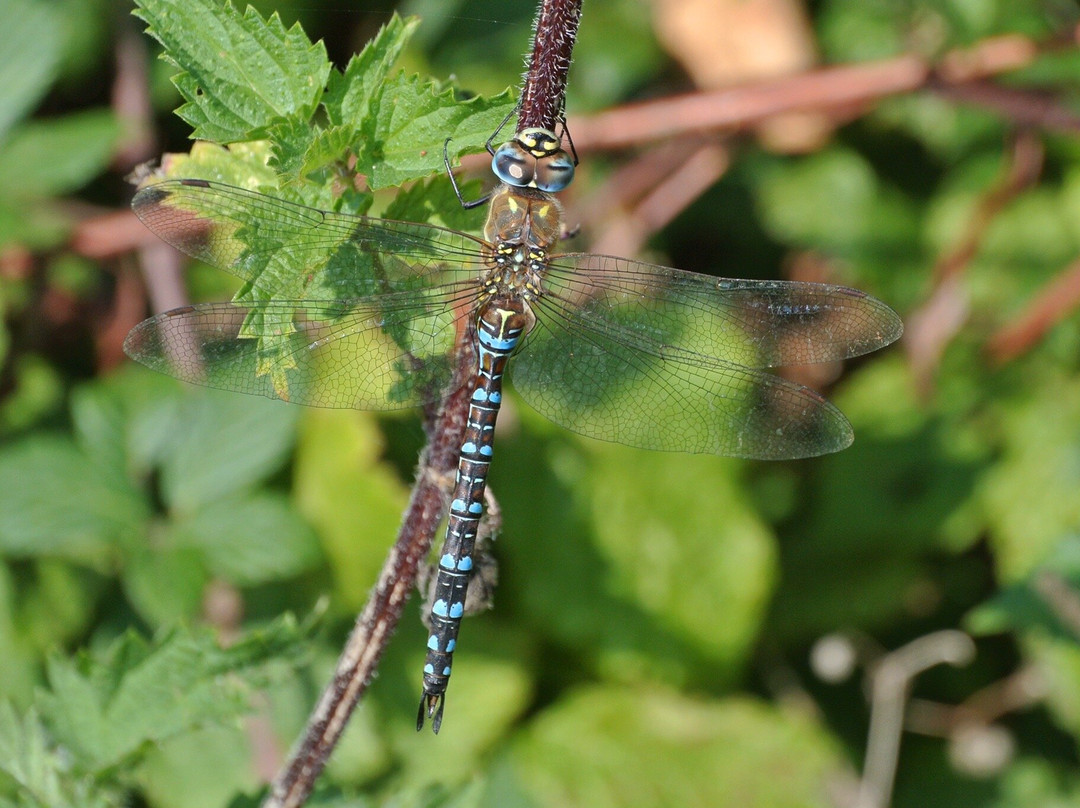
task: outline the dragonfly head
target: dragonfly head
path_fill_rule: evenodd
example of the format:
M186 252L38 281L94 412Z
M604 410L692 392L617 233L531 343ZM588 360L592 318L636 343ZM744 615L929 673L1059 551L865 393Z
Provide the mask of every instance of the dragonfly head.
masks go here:
M492 168L497 177L506 184L517 187L529 187L550 193L564 190L572 181L574 174L574 162L570 155L561 148L561 141L553 132L540 128L526 128L517 133L513 139L502 145L496 150L492 159Z

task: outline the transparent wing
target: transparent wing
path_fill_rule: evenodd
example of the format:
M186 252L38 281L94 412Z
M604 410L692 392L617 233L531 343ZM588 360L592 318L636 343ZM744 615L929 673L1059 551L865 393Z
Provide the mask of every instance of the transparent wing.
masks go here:
M183 307L145 320L131 331L123 346L128 355L153 369L192 383L316 406L382 410L412 407L440 399L458 361L475 361L457 354L457 330L466 326L466 321L442 304L419 308L415 300L396 300L402 295L358 301L332 302L276 302L247 307L226 302Z
M760 368L835 360L865 353L894 341L903 329L898 316L887 306L861 292L837 286L769 281L724 280L618 258L576 254L555 256L544 281L545 295L532 303L538 323L511 364L510 376L523 398L543 415L571 430L593 437L643 448L767 459L792 459L838 451L851 443L852 430L844 415L817 393L764 372Z
M252 299L278 299L348 300L476 280L483 265L484 242L462 233L430 225L399 222L321 211L241 188L200 180L167 180L144 188L135 195L131 206L140 219L159 237L187 254L231 272L251 284L257 290Z
M897 340L904 329L898 315L884 303L856 289L827 284L718 278L621 258L586 254L554 255L544 282L545 291L565 308L578 307L580 320L601 319L620 326L630 345L672 347L756 369L840 360L874 351Z

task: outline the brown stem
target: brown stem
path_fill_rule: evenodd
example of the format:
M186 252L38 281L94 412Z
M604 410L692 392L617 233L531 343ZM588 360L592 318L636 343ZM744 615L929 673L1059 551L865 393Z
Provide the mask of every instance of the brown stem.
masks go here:
M416 483L397 539L388 556L376 586L345 645L332 680L311 715L304 735L274 782L263 808L297 808L304 803L343 731L350 715L371 681L389 638L395 630L405 604L414 587L420 565L427 555L443 512L443 497L440 480L455 469L467 417L470 368L459 368L456 390L447 399L432 428L432 439L422 457Z
M563 114L567 78L581 14L581 0L543 0L535 24L532 54L524 82L519 109L518 128L539 127L553 131Z

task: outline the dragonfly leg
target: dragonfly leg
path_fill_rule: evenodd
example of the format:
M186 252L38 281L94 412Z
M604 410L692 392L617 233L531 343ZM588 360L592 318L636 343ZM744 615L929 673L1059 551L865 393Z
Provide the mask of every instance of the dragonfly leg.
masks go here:
M466 201L462 194L451 166L448 155L448 145L453 138L448 137L444 142L444 165L456 196L464 209L471 209L487 203L491 198L490 192L476 200Z

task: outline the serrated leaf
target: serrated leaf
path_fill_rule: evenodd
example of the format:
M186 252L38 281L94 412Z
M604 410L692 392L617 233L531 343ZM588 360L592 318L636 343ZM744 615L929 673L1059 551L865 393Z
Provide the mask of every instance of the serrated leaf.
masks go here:
M828 785L844 762L835 742L819 726L794 713L788 714L750 699L731 699L715 702L693 700L659 690L606 689L596 687L578 690L543 713L518 737L488 787L486 805L527 804L598 808L632 805L664 805L685 808L746 808L826 807L834 804L828 794Z
M63 194L80 188L106 167L121 133L121 128L111 112L97 110L71 114L59 119L28 122L13 130L0 152L0 193L14 199L35 199Z
M0 770L16 784L17 803L4 803L22 808L100 808L112 804L117 795L108 793L107 788L94 792L92 780L74 772L64 753L53 745L34 708L21 717L8 702L0 702Z
M0 0L0 19L4 20L4 25L0 27L0 87L4 88L0 96L0 143L14 123L22 117L44 94L57 72L63 43L62 22L57 8L48 3L23 0Z
M462 206L454 193L450 180L446 175L442 174L414 183L399 190L383 212L383 218L411 222L432 222L457 230L469 232L478 232L482 230L487 214L485 205L467 209ZM469 182L460 188L465 199L478 198L481 192L480 182Z
M312 44L298 23L286 30L277 13L264 20L250 5L242 15L227 3L223 5L213 0L143 0L135 13L148 24L147 31L165 47L167 59L182 70L173 80L187 102L177 113L194 127L194 136L224 143L263 138L271 125L283 117L308 121L322 97L331 67L323 43Z
M381 28L375 38L368 42L360 53L353 56L343 74L332 74L324 101L329 121L338 126L351 127L354 131L373 114L373 102L381 93L381 88L388 78L391 69L415 32L419 22L418 18L403 19L394 12L388 23Z
M198 549L212 574L238 586L252 586L295 576L315 566L321 557L318 543L313 531L298 515L286 498L270 493L259 493L245 498L220 500L203 508L191 519L176 526L173 540L182 545Z
M129 632L95 658L83 655L73 660L55 658L47 665L50 690L39 698L42 713L58 740L70 749L84 768L99 770L118 765L136 755L144 744L160 742L199 725L225 722L248 710L249 688L263 683L267 664L299 651L300 635L292 619L279 620L263 631L250 633L225 650L207 633L178 630L150 643Z
M334 126L324 129L294 121L287 121L271 129L271 136L274 146L274 155L271 165L285 179L309 179L319 172L332 170L345 165L356 137L354 131L350 127Z
M109 547L140 532L148 510L140 492L124 483L103 476L91 461L66 437L39 435L0 449L0 512L5 516L0 522L0 550L14 557L41 556L59 556L87 561L100 560Z
M452 89L441 89L433 82L399 74L382 85L377 108L374 112L374 129L361 131L363 141L357 145L357 170L367 176L372 189L394 186L444 170L443 146L447 138L452 138L453 154L480 149L513 108L514 102L509 91L492 98L477 97L463 103L457 100Z
M277 178L274 172L268 165L272 155L269 141L260 140L223 146L203 141L193 144L190 153L171 153L164 156L160 170L154 175L169 178L189 178L211 180L254 190L263 187L276 187Z

